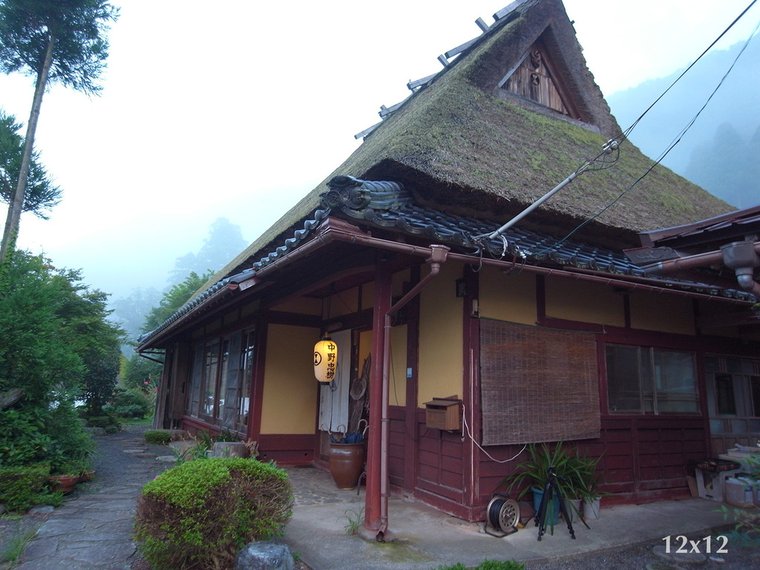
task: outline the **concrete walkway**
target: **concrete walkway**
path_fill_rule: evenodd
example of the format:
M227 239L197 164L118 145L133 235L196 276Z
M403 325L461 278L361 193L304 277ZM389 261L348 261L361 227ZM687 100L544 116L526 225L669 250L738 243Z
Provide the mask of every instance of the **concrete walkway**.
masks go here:
M577 540L571 539L564 525L558 525L538 543L536 529L532 524L507 537L495 538L484 533L482 524L468 523L441 513L420 503L395 496L390 500L389 513L390 528L396 540L382 544L346 533L361 526L363 519L364 493L336 488L328 473L314 468L288 468L296 499L292 518L286 528L283 540L299 558L313 570L427 570L458 563L473 567L485 560L545 561L541 567L562 568L565 564L561 557L622 549L648 541L662 546L664 537L681 535L697 538L707 536L710 530L727 525L718 503L700 499L663 502L637 506L603 507L600 520L590 521L590 530L579 524L575 525ZM43 524L20 558L16 570L144 570L149 567L137 552L132 533L137 497L142 486L166 468L167 464L156 461L156 455L167 455L165 447L145 445L141 428L113 435L97 437L98 453L95 459L96 479L80 486ZM760 558L755 557L746 564L731 567L744 569L760 565ZM673 568L686 560L681 556L675 556Z
M558 558L606 550L618 550L649 541L664 545L663 538L671 535L674 551L677 535L707 536L710 529L726 526L726 521L718 503L702 499L691 499L636 505L602 507L599 520L589 521L590 531L579 522L574 525L576 540L571 539L566 526L561 522L538 542L536 527L531 523L516 533L503 538L496 538L484 533L482 524L469 523L443 514L418 502L393 496L389 502L389 527L396 538L395 542L379 543L346 534L355 520L363 521L364 496L352 491L338 490L327 473L312 468L288 469L294 487L296 502L292 519L286 528L284 540L299 557L315 570L386 570L391 569L428 570L460 562L473 568L485 560L556 561L556 568L564 567ZM674 556L676 561L685 563L685 556Z
M94 461L96 476L92 482L80 484L72 494L66 497L63 505L50 514L22 555L16 570L49 570L53 568L69 570L130 570L136 561L136 546L132 539L132 532L137 498L141 487L167 466L156 461L156 449L166 449L145 445L142 428L131 428L116 434L96 437L97 451Z

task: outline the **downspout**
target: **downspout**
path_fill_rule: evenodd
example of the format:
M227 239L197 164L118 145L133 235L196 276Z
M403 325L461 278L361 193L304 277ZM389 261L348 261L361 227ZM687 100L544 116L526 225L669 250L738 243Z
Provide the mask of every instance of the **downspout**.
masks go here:
M720 247L725 266L733 270L735 274L737 281L742 288L755 296L758 301L760 301L760 284L754 279L755 268L760 267L760 256L757 251L760 247L751 241L734 242Z
M446 260L450 249L442 245L430 245L431 255L425 260L430 266L430 272L390 308L384 316L383 343L382 392L380 471L380 491L381 495L380 510L380 526L376 537L377 541L383 541L388 530L388 511L389 489L388 462L389 432L389 380L390 358L390 338L392 317L421 292L433 278L439 274L441 266Z

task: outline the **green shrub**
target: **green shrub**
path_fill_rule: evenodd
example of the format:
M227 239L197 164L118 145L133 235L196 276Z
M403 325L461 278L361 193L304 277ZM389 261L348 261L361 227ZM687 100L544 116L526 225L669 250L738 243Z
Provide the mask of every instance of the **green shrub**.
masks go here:
M160 445L168 445L172 439L172 435L170 431L162 430L148 430L144 432L144 438L146 443Z
M45 504L60 505L63 496L59 493L51 493L47 485L50 472L50 464L38 464L33 466L21 467L0 467L0 502L11 512L25 512L34 505Z
M114 426L118 429L120 428L120 424L119 419L112 415L107 415L103 416L93 416L86 418L88 427L105 428L109 426Z
M45 414L37 409L6 409L0 411L0 465L7 466L21 466L44 460L51 442L49 437L45 432Z
M214 458L208 460L186 462L163 473L143 487L138 504L136 520L136 536L142 553L154 568L210 568L231 567L237 551L248 542L278 536L291 516L292 492L285 472L271 464L243 458Z
M140 391L135 389L126 390L122 388L116 388L113 393L110 403L104 407L104 411L108 412L120 417L127 418L144 418L150 414L152 408L150 400L147 395Z
M47 456L51 464L51 472L59 474L64 473L78 473L89 468L90 464L90 459L95 447L92 437L84 428L72 403L59 402L57 406L51 411L48 419L47 428L51 441Z

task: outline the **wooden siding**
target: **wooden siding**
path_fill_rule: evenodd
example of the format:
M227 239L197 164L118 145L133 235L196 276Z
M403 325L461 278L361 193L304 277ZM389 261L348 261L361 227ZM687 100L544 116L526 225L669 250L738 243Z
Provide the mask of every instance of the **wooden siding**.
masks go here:
M262 461L268 461L272 460L284 465L303 465L312 463L315 459L315 449L317 448L318 436L314 435L275 435L261 434L257 441L259 445L259 454L258 459Z
M687 418L683 417L660 418L648 416L623 418L602 417L600 438L567 443L569 451L577 448L579 453L586 456L601 457L599 471L603 492L608 493L603 500L604 504L627 503L643 503L661 499L680 498L689 496L688 486L686 478L688 465L707 456L706 434L702 417ZM502 464L493 461L479 451L479 508L484 509L494 492L505 490L501 484L505 476L513 472L520 463L521 456L513 462ZM512 457L520 451L521 445L486 447L488 452L499 461Z
M405 488L405 454L407 442L407 436L405 428L405 413L403 407L393 406L389 407L390 422L389 427L389 441L388 460L389 476L391 485L402 488Z

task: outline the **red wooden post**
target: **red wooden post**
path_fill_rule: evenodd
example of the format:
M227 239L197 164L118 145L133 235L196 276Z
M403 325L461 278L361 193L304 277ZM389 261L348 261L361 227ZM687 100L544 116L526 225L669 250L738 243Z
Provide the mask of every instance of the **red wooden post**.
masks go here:
M365 503L365 528L372 530L379 530L381 521L381 486L380 461L381 449L382 389L384 338L384 318L390 308L391 292L391 275L386 263L378 261L375 276L375 292L373 313L372 362L369 384L369 425L367 445L367 473Z

